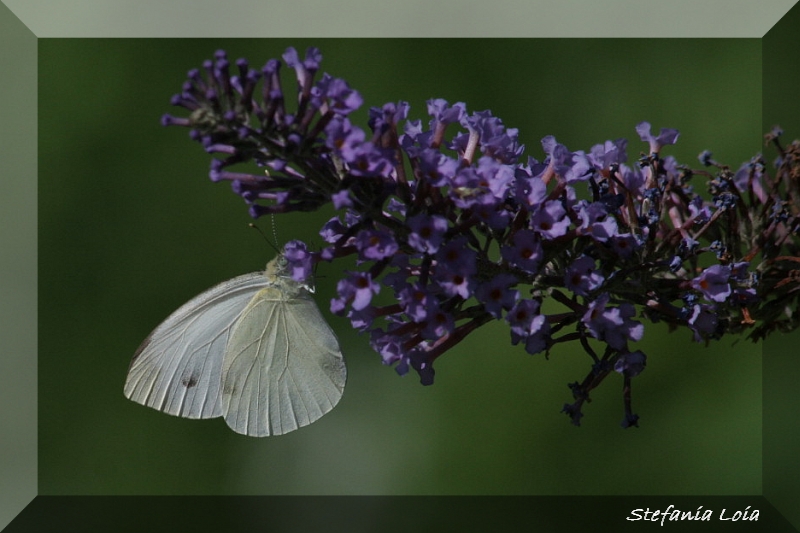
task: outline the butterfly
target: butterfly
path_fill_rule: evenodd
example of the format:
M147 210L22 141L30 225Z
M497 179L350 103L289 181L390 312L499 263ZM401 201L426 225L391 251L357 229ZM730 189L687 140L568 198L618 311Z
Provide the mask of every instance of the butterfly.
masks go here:
M143 341L132 358L124 387L124 396L138 403L172 415L194 419L223 417L230 428L241 434L260 437L285 434L312 423L333 409L342 397L346 380L346 367L337 338L311 296L313 288L290 277L286 258L280 254L267 264L265 271L243 275L224 282L200 294L176 310Z

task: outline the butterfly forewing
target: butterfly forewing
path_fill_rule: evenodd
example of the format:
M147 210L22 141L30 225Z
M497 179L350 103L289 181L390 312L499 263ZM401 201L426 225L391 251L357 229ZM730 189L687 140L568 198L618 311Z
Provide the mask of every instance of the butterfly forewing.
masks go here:
M179 308L151 333L138 349L131 362L124 389L125 396L134 401L170 414L190 418L210 418L222 415L220 395L223 356L234 325L247 304L259 290L269 284L262 272L240 276L220 284L202 293Z
M236 432L252 436L280 435L312 423L331 410L342 397L346 379L345 364L335 335L322 316L316 304L305 289L289 281L277 283L258 292L242 313L233 331L222 367L223 390L222 397L222 411L228 425Z

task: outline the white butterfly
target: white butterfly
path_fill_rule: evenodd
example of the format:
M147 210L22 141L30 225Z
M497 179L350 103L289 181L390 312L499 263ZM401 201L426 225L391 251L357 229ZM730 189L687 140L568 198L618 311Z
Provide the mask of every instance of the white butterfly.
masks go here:
M281 435L312 423L331 410L342 397L346 379L346 368L336 336L324 319L309 292L314 289L292 279L287 270L287 261L281 254L268 263L265 272L250 273L224 282L200 294L182 306L157 327L142 343L132 358L124 389L125 397L168 414L189 418L212 418L222 416L235 432L251 436Z

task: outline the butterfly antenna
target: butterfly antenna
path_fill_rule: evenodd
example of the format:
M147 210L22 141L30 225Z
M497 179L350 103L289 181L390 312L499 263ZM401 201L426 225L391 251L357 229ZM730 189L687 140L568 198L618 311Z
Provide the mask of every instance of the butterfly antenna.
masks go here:
M270 241L259 227L252 223L249 223L248 226L258 231L264 239L266 243L278 253L282 253L273 242Z
M277 234L277 225L275 220L274 213L270 213L271 218L271 222L273 234L274 241L276 245L277 246L279 242Z

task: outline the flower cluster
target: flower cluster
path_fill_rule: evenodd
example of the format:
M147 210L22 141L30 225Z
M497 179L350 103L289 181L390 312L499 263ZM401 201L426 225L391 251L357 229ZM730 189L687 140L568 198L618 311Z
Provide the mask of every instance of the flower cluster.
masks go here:
M286 254L297 280L305 279L314 263L355 255L358 267L339 282L331 311L349 318L354 328L368 335L373 349L401 375L415 369L424 385L434 383L434 361L481 326L495 319L508 323L511 343L522 345L529 354L550 354L558 344L577 341L590 358L592 367L583 381L570 384L574 400L563 409L578 426L588 394L613 370L624 378L624 428L638 423L631 407L630 380L645 369L647 355L631 346L645 335L643 320L687 328L695 341L707 341L749 329L751 339L758 340L773 331L797 328L800 263L798 256L800 145L781 146L777 128L767 136L780 153L773 178L759 154L735 171L714 161L708 151L699 156L705 169L693 170L660 152L678 140L678 130L664 128L656 135L646 121L635 126L639 138L647 144L647 152L629 164L624 139L597 144L587 151L572 151L549 135L542 140L542 161L525 154L517 133L488 111L468 113L465 104L433 99L427 104L428 121L408 120L409 104L401 102L370 108L368 133L347 119L362 103L362 97L343 80L323 74L316 80L321 58L318 49L310 48L303 59L290 47L282 57L297 79L296 106L289 110L281 83L281 61L271 59L259 72L240 59L234 75L223 51L194 71L172 103L190 110L189 117L163 116L162 124L185 126L213 157L210 172L212 181L228 181L248 205L251 215L315 210L329 201L339 214L320 228L327 247L312 253L299 241L288 244ZM263 174L236 172L230 167L250 162L264 168ZM696 192L691 184L693 178L706 178L708 191Z

